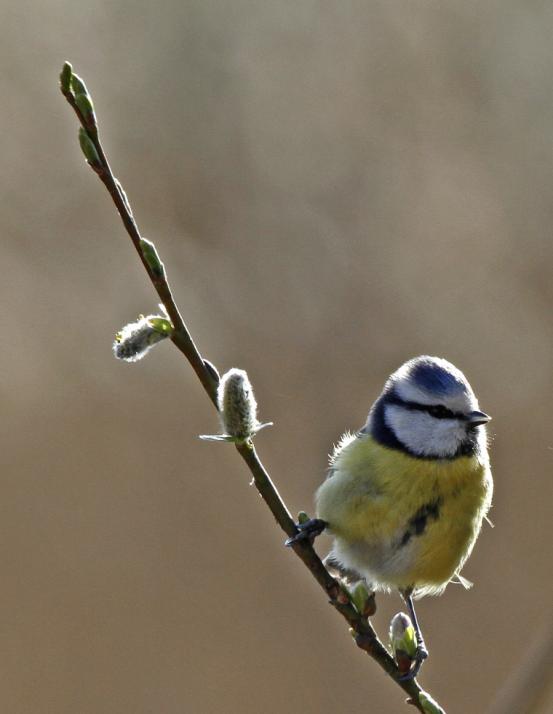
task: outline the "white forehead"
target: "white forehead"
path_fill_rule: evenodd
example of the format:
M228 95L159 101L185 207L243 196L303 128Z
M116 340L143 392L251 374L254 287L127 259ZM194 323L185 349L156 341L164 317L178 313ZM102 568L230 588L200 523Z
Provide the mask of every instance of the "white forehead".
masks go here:
M387 384L387 389L393 389L400 399L423 404L442 404L455 411L470 411L478 408L478 402L466 378L462 372L447 360L435 357L421 356L408 361L392 374Z

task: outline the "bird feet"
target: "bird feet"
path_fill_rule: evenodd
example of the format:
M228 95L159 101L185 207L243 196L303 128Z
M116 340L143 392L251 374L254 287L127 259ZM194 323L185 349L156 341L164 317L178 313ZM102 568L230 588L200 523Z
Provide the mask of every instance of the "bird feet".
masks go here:
M328 524L324 520L315 518L295 525L299 532L296 535L292 536L285 541L285 546L289 547L301 541L307 540L313 543L314 539L324 531Z
M422 666L423 662L427 659L429 654L424 642L421 637L418 643L413 662L414 663L409 670L398 678L399 681L405 681L414 680L418 675Z

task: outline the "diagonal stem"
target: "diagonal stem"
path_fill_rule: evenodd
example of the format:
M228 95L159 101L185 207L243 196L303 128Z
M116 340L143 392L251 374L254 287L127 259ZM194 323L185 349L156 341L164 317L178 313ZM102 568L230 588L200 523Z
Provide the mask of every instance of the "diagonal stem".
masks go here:
M80 123L93 143L99 158L99 164L89 163L107 189L118 211L125 228L154 287L170 318L174 328L172 340L192 366L212 403L217 407L217 375L212 366L203 359L188 330L174 300L165 272L161 275L154 272L146 260L141 248L142 237L123 188L113 174L101 143L96 125L92 126L85 119L70 88L66 89L62 86L61 91L75 112ZM407 701L424 714L424 710L419 701L420 686L414 681L400 681L400 673L394 660L380 641L368 620L359 613L338 581L331 576L309 541L300 541L292 545L293 552L299 557L328 596L331 604L344 618L350 626L356 644L370 655L409 697ZM288 510L256 452L254 445L250 442L236 444L236 448L252 474L255 486L281 528L289 537L299 533Z
M93 143L100 158L101 165L92 167L106 187L118 211L125 228L154 287L169 316L174 327L172 339L175 344L186 357L200 380L212 402L216 405L216 393L217 385L212 372L206 367L200 354L187 328L175 302L167 278L154 273L145 259L140 244L142 238L125 193L112 171L99 138L97 129L91 130L87 125L84 118L75 101L74 95L70 92L61 91L74 110L81 124L88 134Z

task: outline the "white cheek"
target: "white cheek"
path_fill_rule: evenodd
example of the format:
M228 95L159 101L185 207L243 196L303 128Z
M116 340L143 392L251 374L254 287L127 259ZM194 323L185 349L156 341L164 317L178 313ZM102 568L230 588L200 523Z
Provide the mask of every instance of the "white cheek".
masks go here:
M386 423L392 430L400 442L413 452L422 456L453 456L457 451L460 445L466 437L465 427L454 419L437 419L421 411L409 410L397 405L386 405L384 416Z

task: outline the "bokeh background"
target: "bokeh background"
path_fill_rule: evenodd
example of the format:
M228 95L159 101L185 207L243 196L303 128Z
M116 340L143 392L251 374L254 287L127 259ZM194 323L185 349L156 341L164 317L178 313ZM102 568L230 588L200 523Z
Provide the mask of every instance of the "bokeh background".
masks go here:
M176 2L3 1L0 8L2 306L0 560L0 709L11 714L122 714L336 712L406 712L401 691L352 644L349 634L301 563L282 546L283 539L231 446L201 443L196 435L217 431L217 418L186 362L166 343L137 365L118 364L111 355L112 336L125 323L156 309L156 299L106 193L80 155L75 118L58 91L58 73L67 58L84 77L95 99L108 156L131 199L142 233L155 241L169 271L176 299L204 356L224 370L235 365L249 370L263 417L276 425L258 436L257 447L292 512L310 508L331 448L343 430L361 426L387 375L406 359L423 352L445 356L464 370L490 414L496 492L492 529L486 527L463 574L476 584L470 592L451 585L443 597L421 601L418 609L432 654L420 680L451 713L487 712L504 689L520 681L551 627L552 439L553 7L543 2L434 0ZM374 624L383 636L400 598L381 596ZM553 694L544 684L537 703L523 711L553 712Z

